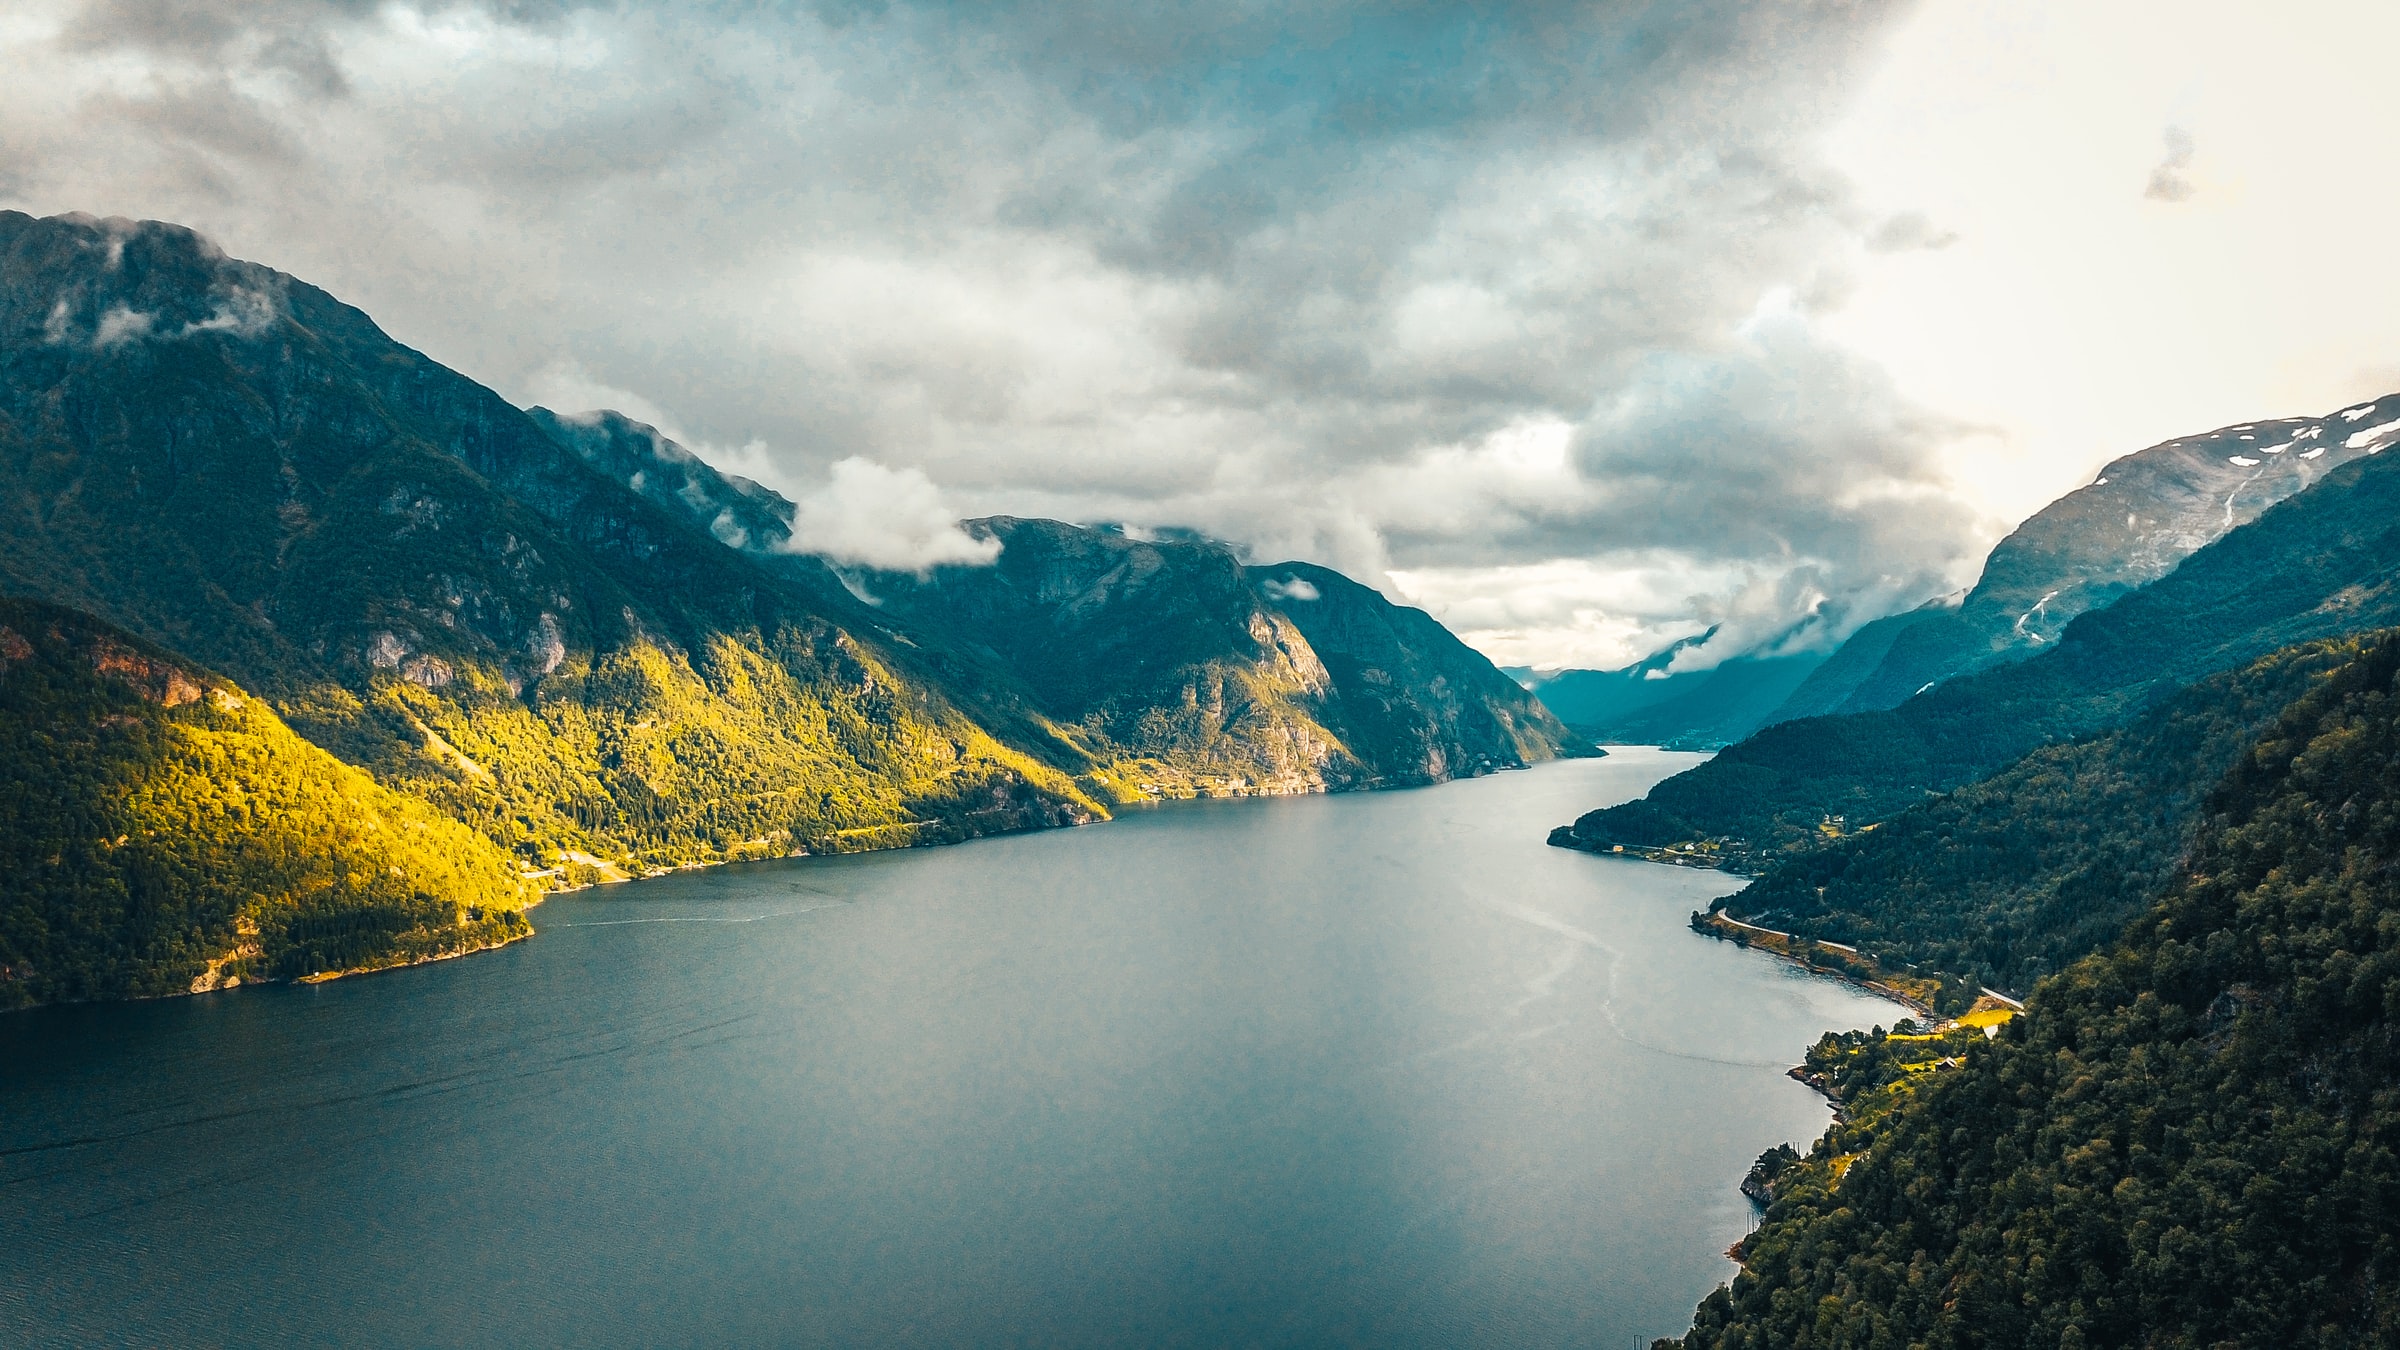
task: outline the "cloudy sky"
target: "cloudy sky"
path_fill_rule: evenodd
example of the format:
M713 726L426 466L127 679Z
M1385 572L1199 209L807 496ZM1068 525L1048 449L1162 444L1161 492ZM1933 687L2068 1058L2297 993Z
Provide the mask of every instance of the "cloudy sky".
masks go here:
M1967 583L1994 538L2115 456L2176 434L2400 389L2400 277L2389 235L2400 197L2400 130L2387 87L2400 6L2096 0L1446 5L1170 0L1139 4L423 5L262 0L10 0L0 18L0 206L174 219L364 307L398 338L530 405L621 408L807 503L830 548L960 550L924 517L1005 512L1200 528L1271 558L1320 559L1426 606L1503 662L1613 665L1718 622L1720 655L1818 616L1805 641Z

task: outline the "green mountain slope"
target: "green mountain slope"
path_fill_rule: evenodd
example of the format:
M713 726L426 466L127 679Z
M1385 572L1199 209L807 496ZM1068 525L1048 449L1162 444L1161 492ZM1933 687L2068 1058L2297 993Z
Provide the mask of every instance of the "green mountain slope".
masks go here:
M1875 830L1847 835L1822 851L1776 867L1747 889L1713 906L1751 924L1860 948L1887 965L1913 964L2021 995L2033 982L2110 943L2158 893L2184 855L2206 794L2286 707L2361 652L2363 639L2337 639L2288 648L2192 685L2113 732L2036 751L1990 777L1907 810Z
M1116 780L1167 796L1199 791L1307 791L1426 783L1555 757L1570 738L1538 702L1422 612L1406 609L1330 570L1299 562L1246 570L1227 547L1200 539L1145 539L1057 522L998 517L966 522L969 532L1003 544L993 565L937 567L926 574L865 573L855 580L885 611L945 649L984 652Z
M964 523L971 532L1003 544L993 564L937 566L922 575L851 568L837 574L816 557L791 552L792 503L757 484L721 474L653 428L609 411L564 415L536 408L531 418L593 469L686 516L807 593L853 628L884 634L941 678L987 724L1069 729L1096 792L1302 791L1425 782L1552 757L1573 739L1544 709L1436 622L1330 570L1299 563L1245 572L1227 547L1195 536L1131 537L1121 531L1002 516Z
M2213 793L2191 862L2117 947L2044 982L1996 1043L1968 1048L1961 1067L1919 1075L1852 1106L1851 1119L1775 1178L1765 1223L1740 1246L1744 1273L1701 1305L1685 1347L2084 1346L2364 1346L2400 1341L2400 1249L2391 1236L2400 1187L2400 795L2400 644L2387 639L2331 675L2289 711Z
M2180 686L2294 643L2392 625L2400 614L2400 457L2365 457L2344 465L2319 483L2193 554L2175 571L2107 608L2083 614L2042 656L1943 683L1890 711L1808 719L1773 726L1655 789L1641 801L1590 813L1552 835L1563 846L1655 845L1702 837L1730 840L1726 854L1751 869L1823 846L1820 823L1827 813L1847 816L1852 826L1885 820L1926 797L1983 777L2039 746L2124 722Z
M479 836L415 800L389 792L292 733L261 703L227 682L82 613L0 597L0 915L0 1008L83 999L152 996L393 965L495 945L530 933L521 911L529 895L509 857Z
M1359 761L1317 714L1333 692L1326 668L1294 626L1257 594L1230 551L1194 543L1146 540L1049 521L997 517L967 522L968 532L1003 544L991 566L940 566L924 574L856 573L856 584L911 630L986 656L1114 776L1168 796L1205 790L1301 792L1354 784L1362 775Z
M1104 808L1071 781L1081 759L1035 725L995 736L880 635L844 625L817 596L589 465L491 392L390 340L362 314L289 277L229 258L175 226L0 214L0 583L91 611L230 674L268 700L298 731L388 784L426 798L527 857L551 861L563 849L642 865L926 841L1096 817Z

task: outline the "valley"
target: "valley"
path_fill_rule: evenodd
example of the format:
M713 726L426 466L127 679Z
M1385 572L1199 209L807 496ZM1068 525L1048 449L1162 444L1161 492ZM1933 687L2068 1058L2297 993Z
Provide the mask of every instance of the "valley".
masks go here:
M1657 1335L1690 1350L1800 1345L2370 1344L2400 1328L2384 1219L2400 1184L2391 1121L2400 572L2400 395L2177 438L2124 457L2002 538L1973 587L1880 615L1832 608L1728 658L1713 626L1619 670L1503 671L1432 616L1342 572L1177 529L999 514L948 522L950 552L912 567L811 549L805 507L620 412L523 408L390 338L357 308L173 225L0 213L0 870L0 1003L12 1181L49 1196L13 1329L31 1341L107 1338L130 1300L172 1340L230 1336L194 1298L223 1242L304 1226L366 1270L398 1260L389 1242L485 1253L538 1241L510 1212L578 1215L547 1270L590 1296L507 1303L480 1265L445 1270L484 1295L472 1317L335 1280L370 1339L501 1343L569 1323L583 1342L658 1340L643 1281L727 1340L805 1324L817 1338L1298 1339L1428 1344ZM388 1140L418 1142L494 1196L384 1234L341 1233L327 1197L414 1183ZM279 1176L209 1160L295 1152L282 1129L333 1129L363 1160ZM665 1179L706 1206L652 1233L605 1196L626 1181L655 1214ZM256 1325L296 1330L311 1313L288 1269L254 1289ZM145 1255L94 1257L117 1206L148 1211ZM861 1266L809 1226L822 1209L893 1256ZM401 979L329 980L479 953L477 961ZM969 1253L964 1292L925 1293ZM1008 1235L1053 1234L1019 1264Z
M2400 6L2122 3L1080 4L23 0L0 13L0 1343L0 1347L1591 1347L1660 1350L2362 1350L2400 1346L2400 280L2391 260Z

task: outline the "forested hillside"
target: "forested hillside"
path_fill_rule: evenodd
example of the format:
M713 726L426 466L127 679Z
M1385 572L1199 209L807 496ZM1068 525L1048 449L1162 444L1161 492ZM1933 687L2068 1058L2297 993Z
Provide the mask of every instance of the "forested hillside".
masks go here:
M387 791L292 733L262 703L225 681L75 611L0 597L0 888L0 1009L54 1001L178 994L248 981L376 968L501 943L531 932L521 912L528 896L507 854L419 802Z
M1851 828L1887 819L1911 805L1989 774L2041 745L2120 724L2185 684L2293 643L2400 623L2400 456L2360 458L2189 557L2173 572L2111 606L2082 615L2043 656L1942 683L1889 711L1805 719L1773 726L1655 789L1640 801L1590 813L1552 835L1563 846L1594 848L1716 838L1734 863L1754 869L1825 845L1824 817L1845 815Z
M0 213L0 588L81 608L239 681L312 742L545 868L570 854L642 869L735 858L911 845L1097 819L1152 787L1162 791L1309 790L1436 778L1554 754L1564 732L1524 699L1520 738L1476 739L1476 719L1442 721L1440 690L1343 691L1223 549L1186 547L1136 602L1005 653L1011 632L957 624L935 606L869 603L822 560L788 548L792 504L758 485L726 477L650 429L614 416L532 416L384 335L365 315L297 279L229 257L175 225ZM1341 721L1349 691L1369 706L1424 715ZM1144 606L1178 590L1222 599L1151 615ZM965 594L1022 566L947 579ZM1098 532L1054 526L1086 553Z
M2400 1037L2400 644L2386 639L2326 677L2280 719L2212 794L2191 861L2119 945L2041 983L2022 1017L1988 1045L1968 1045L1961 1067L1912 1076L1860 1102L1802 1163L1783 1169L1763 1225L1740 1245L1744 1273L1701 1305L1688 1350L1938 1346L2364 1346L2400 1341Z
M1859 628L1827 657L1764 721L1762 725L1836 713L1878 670L1893 646L1917 625L1938 622L1957 608L1963 597L1954 595L1927 602L1917 608L1875 620Z
M989 564L941 564L922 573L828 566L790 548L794 503L754 483L722 475L653 428L608 411L564 416L535 408L532 419L593 468L691 519L857 627L903 637L907 651L988 723L1029 721L1066 730L1104 792L1130 785L1169 795L1232 790L1300 791L1427 782L1552 758L1575 741L1551 713L1436 622L1330 570L1302 563L1244 570L1231 547L1195 535L1145 535L1049 520L994 517L962 522L964 529L1001 546Z
M2206 795L2271 722L2324 675L2354 659L2370 639L2336 639L2288 648L2185 689L2118 730L2034 752L1995 775L1915 807L1871 831L1848 834L1821 851L1775 867L1751 886L1713 906L1750 923L1861 948L1887 965L1913 964L2020 995L2036 980L2113 941L2169 879L2188 845Z
M11 589L84 608L230 675L271 703L297 731L387 784L428 800L529 860L553 861L562 848L642 865L918 842L1096 817L1105 807L1072 781L1084 760L1036 724L995 737L881 635L855 628L707 532L587 465L491 392L390 340L363 315L296 279L228 258L177 226L0 214L0 579Z

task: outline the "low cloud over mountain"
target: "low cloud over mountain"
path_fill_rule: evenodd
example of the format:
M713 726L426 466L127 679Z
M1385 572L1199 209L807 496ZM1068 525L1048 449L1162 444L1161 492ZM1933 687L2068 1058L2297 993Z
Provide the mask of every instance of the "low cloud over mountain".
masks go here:
M880 490L948 509L1193 527L1274 557L1319 556L1438 607L1502 659L1605 664L1776 603L1754 626L1776 633L1816 612L1859 618L1960 585L2005 524L2140 440L2074 446L2022 503L1961 482L1989 419L1953 415L1891 376L1836 322L1873 269L1973 262L1974 222L1944 203L1868 199L1837 153L1840 127L1912 13L1900 4L1617 3L1480 8L1205 3L1173 8L820 3L779 12L699 6L236 4L229 0L34 0L0 36L15 78L1 94L0 206L174 219L352 295L407 341L530 405L620 408L799 500L859 489L871 464ZM2156 160L2158 120L2146 121L2132 174ZM920 558L964 538L916 530Z

